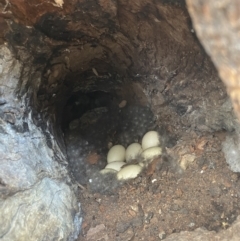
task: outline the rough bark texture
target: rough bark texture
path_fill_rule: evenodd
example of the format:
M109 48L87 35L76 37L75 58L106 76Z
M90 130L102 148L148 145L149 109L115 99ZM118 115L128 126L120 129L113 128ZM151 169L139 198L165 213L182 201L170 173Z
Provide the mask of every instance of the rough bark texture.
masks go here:
M240 96L239 92L240 82L239 72L240 66L240 51L239 47L240 31L240 24L239 20L240 8L240 2L236 0L233 1L229 0L214 1L200 0L202 1L187 0L189 10L198 36L205 49L210 56L218 70L219 74L227 87L228 92L232 99L233 105L240 120Z

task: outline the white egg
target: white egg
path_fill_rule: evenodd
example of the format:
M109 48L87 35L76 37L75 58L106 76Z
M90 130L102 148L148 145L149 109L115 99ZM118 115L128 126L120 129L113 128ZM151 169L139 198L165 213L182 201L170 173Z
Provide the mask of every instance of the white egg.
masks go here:
M160 145L160 142L158 132L154 131L150 131L148 132L143 136L142 143L142 149L144 150L151 147L155 147Z
M119 161L115 161L117 162L112 162L108 164L105 168L106 169L112 169L118 171L120 170L122 166L126 164L125 162Z
M121 145L116 145L112 147L111 148L109 151L107 155L107 162L109 163L118 161L122 161L122 163L125 159L125 152L126 152L124 147Z
M143 162L139 162L138 165L143 168L144 166L145 168L145 163Z
M141 153L142 158L147 161L148 160L150 160L157 156L160 156L162 153L162 148L160 147L151 147L145 150Z
M103 169L99 172L102 174L115 173L117 173L117 171L109 168L104 168L106 169Z
M128 162L134 159L136 159L137 156L142 152L142 148L140 144L138 143L133 143L129 145L126 150L126 161Z
M129 165L127 166L122 168L117 174L117 179L119 180L123 180L132 179L138 176L139 172L140 173L142 169L142 167L138 165Z

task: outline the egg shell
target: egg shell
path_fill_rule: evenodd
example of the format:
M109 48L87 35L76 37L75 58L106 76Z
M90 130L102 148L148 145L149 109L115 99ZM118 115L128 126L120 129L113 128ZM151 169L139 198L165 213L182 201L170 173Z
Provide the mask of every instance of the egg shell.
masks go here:
M151 147L155 147L160 145L160 142L158 132L154 131L150 131L148 132L143 136L142 141L142 148L143 150L147 149Z
M107 168L103 169L99 172L102 174L115 173L117 173L117 171L113 169Z
M141 171L142 169L142 167L138 165L129 165L127 166L122 168L117 174L117 179L120 180L124 180L136 178Z
M139 162L138 165L143 168L144 166L145 168L145 162Z
M107 162L109 163L118 161L122 161L122 163L125 159L125 154L126 150L125 149L122 145L114 145L109 151L107 155Z
M112 169L118 171L120 171L121 167L126 164L125 162L115 161L117 162L112 162L108 164L105 168L106 169Z
M126 150L126 161L128 162L134 159L136 159L137 156L142 152L142 148L140 144L138 143L133 143L129 145Z
M160 147L151 147L147 149L142 152L141 155L144 160L150 160L157 156L160 156L162 153L162 148Z

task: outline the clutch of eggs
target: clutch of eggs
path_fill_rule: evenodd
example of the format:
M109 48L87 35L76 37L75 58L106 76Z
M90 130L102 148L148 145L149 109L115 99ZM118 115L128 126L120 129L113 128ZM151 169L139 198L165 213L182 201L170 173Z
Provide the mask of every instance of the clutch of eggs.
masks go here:
M107 161L108 163L104 169L100 171L103 174L111 172L117 174L117 180L123 180L132 179L138 176L138 174L142 171L143 167L147 165L153 158L162 154L162 149L160 146L160 141L158 133L155 131L149 131L143 136L142 141L142 146L138 143L131 143L125 150L125 147L121 145L116 145L112 146L107 155ZM127 165L131 160L138 159L140 156L144 163L145 164L141 163L137 164L133 165L134 164Z

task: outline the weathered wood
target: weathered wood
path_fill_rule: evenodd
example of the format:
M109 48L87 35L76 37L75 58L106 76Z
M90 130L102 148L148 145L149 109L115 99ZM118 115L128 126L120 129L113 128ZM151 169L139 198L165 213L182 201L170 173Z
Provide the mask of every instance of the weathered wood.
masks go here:
M227 90L231 98L236 114L240 120L240 41L240 2L237 0L222 0L218 1L200 0L187 0L187 3L189 11L199 39L201 42L217 68L220 76L224 82L227 88Z

